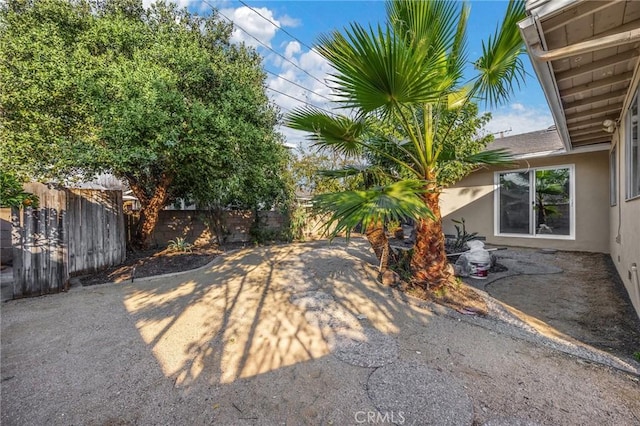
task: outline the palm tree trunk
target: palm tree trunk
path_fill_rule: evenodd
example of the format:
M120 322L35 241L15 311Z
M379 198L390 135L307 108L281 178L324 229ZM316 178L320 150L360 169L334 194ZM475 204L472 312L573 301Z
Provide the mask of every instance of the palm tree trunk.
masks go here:
M385 232L382 220L370 223L365 231L365 235L371 246L372 247L380 265L380 273L385 272L389 267L389 266L395 262L395 256L392 250Z
M445 241L442 226L442 222L439 204L439 191L425 193L424 198L425 202L433 213L435 219L425 218L419 220L416 226L416 240L413 255L411 259L411 270L413 278L416 284L428 288L438 288L451 277L447 269L448 262L445 250Z

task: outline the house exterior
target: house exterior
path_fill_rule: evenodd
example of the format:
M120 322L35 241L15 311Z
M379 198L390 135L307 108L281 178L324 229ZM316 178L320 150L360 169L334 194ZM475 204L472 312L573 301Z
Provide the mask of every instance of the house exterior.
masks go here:
M513 166L481 169L444 191L441 197L441 207L444 229L447 234L455 233L453 220L465 219L467 229L485 236L488 243L500 245L599 252L609 253L609 208L606 202L609 198L608 171L608 147L593 147L567 152L555 127L544 130L497 139L489 145L488 149L506 148L517 161Z
M476 230L471 218L474 208L493 209L494 224L480 223L480 231L492 243L605 252L610 254L636 310L640 316L640 151L638 114L640 109L640 2L633 0L608 1L566 0L537 0L526 2L527 18L518 24L536 74L543 88L555 122L559 139L565 151L546 152L540 145L530 154L519 152L517 143L512 151L520 156L517 174L504 170L481 171L467 178L443 197L447 213L454 218L464 216L470 229ZM547 195L548 206L538 202L539 188L553 188ZM559 183L564 185L566 194L558 195ZM530 208L525 210L526 188ZM559 218L568 213L569 223ZM561 181L568 174L568 182ZM545 209L548 215L539 214ZM555 226L542 222L547 220Z

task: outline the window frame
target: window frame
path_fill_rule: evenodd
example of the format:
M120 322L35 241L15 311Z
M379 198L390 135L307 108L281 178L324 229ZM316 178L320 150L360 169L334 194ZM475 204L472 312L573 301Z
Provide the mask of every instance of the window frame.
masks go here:
M640 199L640 185L634 186L634 179L636 182L640 181L640 95L640 86L636 91L634 97L627 110L626 118L625 153L625 201ZM633 131L634 125L636 128L636 156L634 159L632 143L633 141ZM633 124L633 118L632 109L635 105L636 111L636 122ZM633 160L635 159L635 170L634 167Z
M503 170L494 172L494 237L522 238L545 239L568 240L576 240L576 215L575 164L562 164L560 165L533 167L509 170ZM533 177L534 187L529 189L530 205L534 201L535 193L535 175L536 171L547 170L554 170L557 169L569 169L569 208L570 216L569 235L545 234L535 234L535 226L531 226L533 233L531 231L527 234L504 233L500 233L500 175L508 173L519 173L528 172L530 177L530 186L532 181L531 175ZM532 208L529 209L530 219L530 223L535 223L535 215Z

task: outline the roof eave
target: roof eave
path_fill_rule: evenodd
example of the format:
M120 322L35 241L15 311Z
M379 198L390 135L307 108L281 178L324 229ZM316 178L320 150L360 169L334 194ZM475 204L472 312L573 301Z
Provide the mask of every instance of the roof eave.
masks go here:
M544 36L539 27L535 16L530 16L518 23L521 35L525 43L525 47L530 58L534 70L542 87L546 99L551 111L554 122L566 151L568 152L573 149L570 139L563 107L550 62L538 61L532 49L537 48L545 48Z

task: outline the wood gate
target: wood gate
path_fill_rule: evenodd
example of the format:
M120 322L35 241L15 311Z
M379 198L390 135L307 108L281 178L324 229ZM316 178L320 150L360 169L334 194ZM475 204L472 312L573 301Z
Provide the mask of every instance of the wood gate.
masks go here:
M122 193L118 191L54 188L38 183L25 184L25 191L38 195L40 202L38 208L12 209L13 270L14 274L13 298L41 295L63 291L68 288L70 275L91 272L123 262L126 255L126 245L122 204Z

